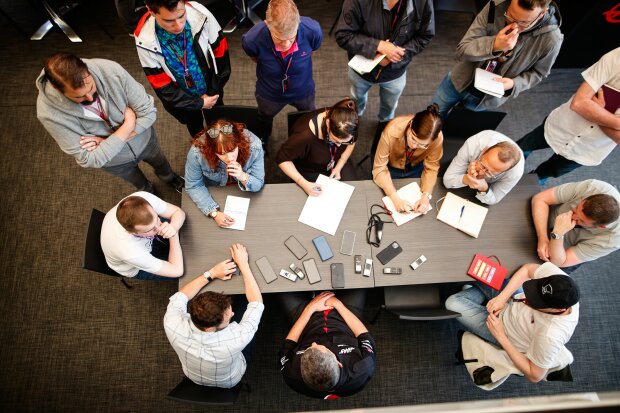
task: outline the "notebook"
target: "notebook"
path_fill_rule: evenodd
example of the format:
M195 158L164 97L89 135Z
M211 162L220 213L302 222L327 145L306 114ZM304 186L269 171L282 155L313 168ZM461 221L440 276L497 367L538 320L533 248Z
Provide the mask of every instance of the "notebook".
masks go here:
M246 223L250 200L249 198L238 197L229 195L226 199L225 207L223 212L231 217L235 220L234 224L230 226L223 228L238 230L244 230Z
M611 113L615 113L620 106L620 90L614 88L606 84L605 84L600 88L602 89L605 101L605 109Z
M437 219L477 239L489 209L469 201L450 192L448 192L445 197L438 213Z
M486 257L480 254L476 254L468 271L468 275L477 280L482 282L498 291L501 289L503 283L507 273L507 269L501 265L498 258L494 256ZM492 257L496 258L498 262L495 262L490 259Z
M356 55L349 61L348 66L359 74L362 75L371 72L379 63L386 55L382 54L373 59L369 59L361 55Z
M421 215L422 214L414 212L404 213L398 212L389 196L384 196L382 200L385 208L391 216L397 226L399 226ZM413 206L422 196L421 190L417 182L413 182L397 190L397 193L400 198L407 201Z
M487 94L497 97L504 97L504 90L503 83L502 83L493 79L500 77L502 77L494 73L489 72L479 68L476 68L475 75L474 87L479 90Z

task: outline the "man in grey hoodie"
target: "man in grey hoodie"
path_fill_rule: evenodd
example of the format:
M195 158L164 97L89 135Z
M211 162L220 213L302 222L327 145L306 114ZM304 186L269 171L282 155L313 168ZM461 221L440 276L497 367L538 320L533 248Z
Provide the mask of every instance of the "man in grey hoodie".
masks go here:
M522 92L535 86L548 75L561 47L563 35L560 31L561 17L557 6L552 0L490 0L476 17L465 35L458 44L456 52L457 63L441 82L431 102L439 104L441 117L445 120L451 108L461 102L468 109L478 111L487 110L499 107L510 98L515 98ZM479 68L494 73L503 86L504 92L503 97L496 97L480 91L474 87L475 70Z
M80 59L72 54L58 53L49 57L36 82L39 93L37 100L37 117L64 152L75 157L77 163L84 168L100 168L129 182L139 190L154 192L153 185L138 167L140 160L150 164L159 178L179 191L183 186L183 179L174 172L159 146L153 125L156 118L156 111L153 98L146 93L144 87L116 62L102 59Z

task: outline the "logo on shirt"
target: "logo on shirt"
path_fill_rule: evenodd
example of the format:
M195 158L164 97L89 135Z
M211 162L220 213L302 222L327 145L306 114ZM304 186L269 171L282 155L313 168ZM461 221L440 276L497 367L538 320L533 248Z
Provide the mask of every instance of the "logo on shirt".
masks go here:
M307 52L305 51L304 50L301 54L301 57L303 57L307 56Z
M339 351L339 354L348 354L355 350L355 347L346 347L348 348L344 348Z
M548 294L553 294L553 290L551 284L547 284L542 287L542 293L543 295Z

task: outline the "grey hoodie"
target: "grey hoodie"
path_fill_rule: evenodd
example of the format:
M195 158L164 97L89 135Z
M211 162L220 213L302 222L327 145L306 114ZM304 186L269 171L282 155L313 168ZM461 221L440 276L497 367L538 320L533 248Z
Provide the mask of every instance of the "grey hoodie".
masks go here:
M477 108L483 109L490 109L499 107L510 97L516 97L522 92L536 85L548 75L559 52L563 39L563 35L560 31L561 17L556 4L552 2L546 15L532 28L520 33L511 59L501 65L498 75L509 78L514 79L514 86L509 95L499 98L486 94ZM494 39L497 33L506 26L504 14L510 4L510 0L491 0L495 3L493 23L488 24L489 2L478 15L457 47L456 57L458 61L451 73L451 79L457 91L461 92L469 86L473 80L475 69L488 60L497 57L499 53L494 55L492 51Z
M39 93L37 100L37 117L64 152L75 157L76 161L81 167L96 168L115 166L135 161L140 155L150 141L152 133L152 125L157 117L153 98L147 94L143 86L139 83L118 63L102 59L82 59L94 79L98 93L105 102L105 111L115 129L124 122L124 111L128 105L136 114L136 136L125 142L115 135L113 130L101 119L86 115L83 106L70 100L48 82L43 70L35 82ZM91 135L107 138L94 150L90 152L80 147L80 136Z

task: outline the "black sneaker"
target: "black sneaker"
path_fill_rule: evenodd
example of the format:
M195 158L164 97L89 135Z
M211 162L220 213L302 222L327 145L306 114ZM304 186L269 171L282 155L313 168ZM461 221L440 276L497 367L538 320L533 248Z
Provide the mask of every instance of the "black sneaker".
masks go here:
M182 193L182 189L184 188L185 182L184 177L180 176L179 175L175 173L173 178L168 184L174 188L178 193Z

